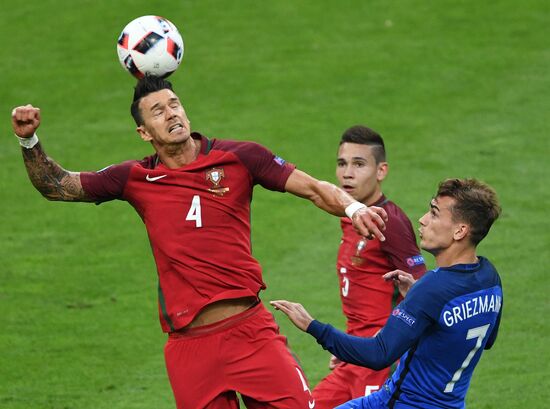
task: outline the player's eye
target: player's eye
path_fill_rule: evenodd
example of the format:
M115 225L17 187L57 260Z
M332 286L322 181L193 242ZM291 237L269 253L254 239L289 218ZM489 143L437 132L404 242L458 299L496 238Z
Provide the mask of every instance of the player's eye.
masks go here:
M345 167L346 165L346 163L344 162L339 161L338 163L337 161L337 166L341 168L341 167Z

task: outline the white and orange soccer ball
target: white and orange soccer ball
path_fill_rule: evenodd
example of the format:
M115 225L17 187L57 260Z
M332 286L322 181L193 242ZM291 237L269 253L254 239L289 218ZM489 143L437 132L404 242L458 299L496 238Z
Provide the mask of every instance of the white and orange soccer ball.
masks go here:
M175 25L163 17L149 15L136 18L126 25L119 37L117 44L117 51L120 63L128 72L138 79L148 74L163 77L168 77L177 69L181 62L184 51L183 39Z

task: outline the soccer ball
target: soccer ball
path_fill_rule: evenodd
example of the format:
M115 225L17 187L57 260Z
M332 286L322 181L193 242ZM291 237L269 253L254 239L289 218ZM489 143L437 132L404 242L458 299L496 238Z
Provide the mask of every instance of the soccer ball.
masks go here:
M120 35L117 44L117 51L120 63L130 74L139 79L148 74L165 78L172 74L178 67L182 59L184 48L183 40L175 25L168 20L162 17L149 15L136 18L125 26Z

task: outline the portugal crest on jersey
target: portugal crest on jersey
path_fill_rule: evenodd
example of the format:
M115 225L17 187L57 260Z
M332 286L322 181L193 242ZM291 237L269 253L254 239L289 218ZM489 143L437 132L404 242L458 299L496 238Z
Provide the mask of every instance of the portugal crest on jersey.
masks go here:
M207 190L219 196L223 196L225 193L229 191L229 188L221 186L222 180L225 176L223 168L212 168L206 172L206 180L210 182L213 185Z

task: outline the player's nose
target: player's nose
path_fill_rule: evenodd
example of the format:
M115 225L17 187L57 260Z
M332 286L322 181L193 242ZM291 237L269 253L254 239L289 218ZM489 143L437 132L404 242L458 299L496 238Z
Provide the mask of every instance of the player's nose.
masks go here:
M348 165L344 167L343 177L349 179L349 178L353 178L354 174L353 171L353 167Z
M426 217L428 214L429 213L425 213L418 221L419 221L420 225L424 226L426 223L425 224Z
M167 118L172 118L172 117L176 116L176 110L173 108L169 106L167 106L165 110L165 114Z

